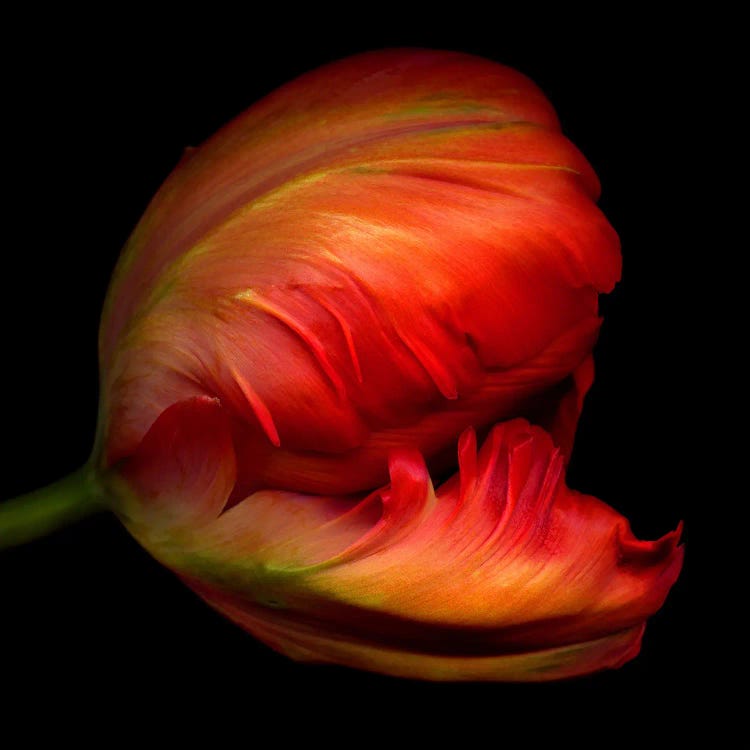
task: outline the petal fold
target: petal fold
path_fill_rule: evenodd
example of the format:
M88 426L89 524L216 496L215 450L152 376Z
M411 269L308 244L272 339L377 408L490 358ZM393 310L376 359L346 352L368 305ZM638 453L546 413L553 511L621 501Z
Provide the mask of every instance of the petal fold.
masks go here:
M228 416L217 399L199 396L177 402L164 411L149 429L135 453L116 467L116 472L110 472L108 480L127 485L119 494L125 498L126 507L123 512L144 526L145 533L153 534L156 529L175 527L195 527L216 519L227 501L236 481L236 462Z

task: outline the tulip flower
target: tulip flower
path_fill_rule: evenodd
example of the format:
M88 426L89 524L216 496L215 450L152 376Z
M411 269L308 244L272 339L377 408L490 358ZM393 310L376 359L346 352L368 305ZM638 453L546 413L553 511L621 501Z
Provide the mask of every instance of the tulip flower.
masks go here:
M61 484L0 506L0 546L22 542L99 506L113 510L140 543L212 606L272 647L298 660L341 664L390 674L428 679L550 680L618 666L637 654L646 620L661 606L682 565L679 529L652 543L635 540L624 518L596 499L567 489L563 477L584 397L593 379L592 351L600 324L597 295L611 290L621 275L618 237L596 205L600 183L586 160L562 134L553 107L526 77L494 62L456 53L398 50L360 55L314 71L272 93L184 157L154 198L123 251L105 304L100 333L101 405L96 447L86 468Z

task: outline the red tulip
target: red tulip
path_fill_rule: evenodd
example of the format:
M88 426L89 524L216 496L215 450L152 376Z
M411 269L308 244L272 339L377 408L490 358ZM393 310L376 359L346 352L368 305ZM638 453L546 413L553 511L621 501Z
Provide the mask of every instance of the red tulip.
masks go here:
M122 254L105 307L100 338L102 405L97 444L86 476L139 541L208 602L267 643L293 657L432 679L553 679L619 665L636 654L646 619L658 609L680 570L679 531L652 543L635 541L624 518L593 498L572 493L562 483L563 457L569 453L581 404L594 374L590 355L599 327L597 293L610 291L620 275L618 237L596 206L599 184L587 161L560 132L554 111L539 90L516 71L467 55L424 51L394 51L358 56L307 74L267 97L184 158L150 204ZM459 472L435 490L429 478L455 472L457 453ZM475 434L485 438L478 454Z

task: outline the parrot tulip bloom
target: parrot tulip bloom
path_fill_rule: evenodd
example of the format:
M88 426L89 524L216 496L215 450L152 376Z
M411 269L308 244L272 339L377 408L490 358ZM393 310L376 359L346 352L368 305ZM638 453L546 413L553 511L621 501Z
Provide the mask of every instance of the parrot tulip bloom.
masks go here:
M133 535L207 602L274 648L296 659L338 663L397 675L435 679L549 680L620 665L637 654L646 619L659 608L681 568L680 529L655 542L637 542L624 518L598 500L568 490L562 477L585 394L594 378L591 353L599 328L598 293L610 291L621 275L618 237L595 204L600 184L586 160L561 133L554 110L533 83L512 69L463 54L409 50L365 54L316 70L269 95L183 159L155 197L122 253L105 306L100 334L101 410L96 446L88 474Z

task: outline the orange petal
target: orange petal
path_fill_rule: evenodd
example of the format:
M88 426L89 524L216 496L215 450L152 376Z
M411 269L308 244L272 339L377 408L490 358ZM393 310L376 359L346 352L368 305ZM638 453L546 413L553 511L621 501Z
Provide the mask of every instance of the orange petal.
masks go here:
M680 571L683 551L678 545L680 529L655 542L635 541L624 518L596 499L567 489L562 480L563 460L548 435L520 419L494 427L478 453L473 431L466 431L459 442L460 472L435 491L421 457L415 450L396 450L390 463L391 484L358 502L275 491L258 492L226 511L171 552L155 551L212 605L274 647L296 658L333 662L399 675L437 679L545 680L581 674L623 663L637 654L645 621L659 608Z

